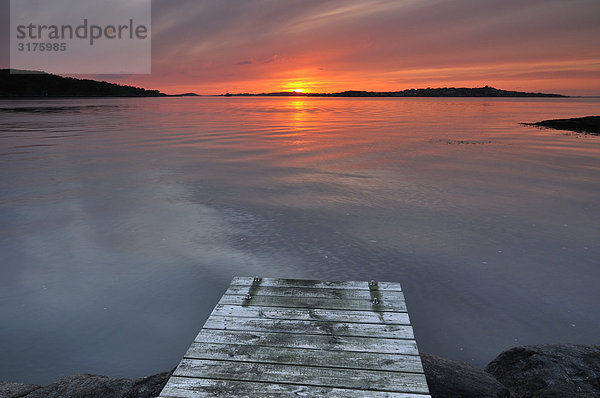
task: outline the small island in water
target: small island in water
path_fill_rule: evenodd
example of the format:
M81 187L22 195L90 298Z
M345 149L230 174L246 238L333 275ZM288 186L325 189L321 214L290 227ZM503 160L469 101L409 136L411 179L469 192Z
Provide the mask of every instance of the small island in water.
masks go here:
M453 87L416 89L408 89L401 91L383 91L379 92L371 91L358 91L354 90L332 93L323 93L287 92L280 92L253 94L247 93L233 94L227 93L221 95L226 96L289 96L312 97L568 97L564 95L548 93L534 93L504 90L491 87L487 85L483 87L473 88L457 88Z
M600 135L600 116L587 116L585 117L562 119L555 119L545 120L534 123L521 123L524 125L534 126L561 130L565 130L596 135Z

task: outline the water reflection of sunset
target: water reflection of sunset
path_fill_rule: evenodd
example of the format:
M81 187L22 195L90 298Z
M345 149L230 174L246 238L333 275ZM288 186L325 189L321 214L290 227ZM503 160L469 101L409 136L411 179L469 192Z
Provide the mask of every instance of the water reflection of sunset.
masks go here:
M294 109L290 113L291 117L289 121L289 128L290 130L287 136L291 138L290 144L291 143L296 151L305 151L310 149L308 145L313 141L307 139L308 132L307 123L306 101L294 99L289 105Z

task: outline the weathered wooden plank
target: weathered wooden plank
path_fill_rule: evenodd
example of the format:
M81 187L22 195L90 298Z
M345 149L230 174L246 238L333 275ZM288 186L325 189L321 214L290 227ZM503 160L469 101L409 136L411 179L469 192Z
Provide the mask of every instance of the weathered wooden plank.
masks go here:
M312 309L302 308L267 307L259 306L222 305L218 304L215 308L211 316L242 317L287 320L305 320L328 321L385 324L411 325L408 313L386 312L375 312L343 310Z
M384 339L364 337L353 337L318 335L308 335L284 333L230 331L203 329L196 337L195 342L200 343L227 344L243 344L257 346L300 348L324 350L370 352L394 354L419 355L415 340L389 339Z
M219 397L298 396L367 397L392 397L421 398L430 397L400 284L385 282L372 284L368 282L299 280L235 277L161 394L165 398L215 396Z
M223 330L275 332L280 333L305 334L320 334L334 336L348 336L382 338L393 339L414 339L413 331L411 326L399 325L363 324L340 322L306 321L292 320L278 320L259 318L227 318L213 315L205 322L204 329L216 329Z
M346 351L326 351L294 348L254 346L235 344L221 344L193 343L183 357L193 359L223 360L268 363L274 363L323 367L333 367L368 370L383 370L400 372L423 373L421 361L418 356Z
M295 384L267 383L207 379L172 376L163 390L159 398L186 398L217 397L226 398L287 397L318 397L341 398L384 398L431 398L431 395L421 394L401 393L370 391L325 387L307 386Z
M184 358L174 372L175 376L193 377L201 374L203 378L211 378L225 380L254 381L281 383L292 383L311 386L318 386L355 389L359 388L378 391L421 393L428 393L427 383L423 374L332 368L274 364L188 359Z
M364 281L328 281L312 280L290 279L262 278L259 282L254 282L254 277L234 277L230 285L252 286L250 285L257 284L264 287L289 287L310 288L341 289L364 290L370 290L368 282ZM402 291L400 283L390 282L380 282L376 282L379 289L387 291Z
M284 287L247 286L242 286L230 285L225 294L232 295L245 295L250 294L253 296L273 296L296 297L294 298L305 297L334 299L347 300L370 300L375 297L379 297L380 301L382 297L391 300L404 300L403 292L395 291L386 291L381 289L365 290L336 289L314 288Z
M384 312L388 311L393 312L406 312L406 306L402 295L402 300L390 300L385 297L382 298L377 305L373 304L370 300L347 300L301 297L303 298L271 296L254 296L249 300L245 300L246 295L223 295L218 304L225 305L262 306L275 307L301 308L316 309L314 308L327 309L333 309Z

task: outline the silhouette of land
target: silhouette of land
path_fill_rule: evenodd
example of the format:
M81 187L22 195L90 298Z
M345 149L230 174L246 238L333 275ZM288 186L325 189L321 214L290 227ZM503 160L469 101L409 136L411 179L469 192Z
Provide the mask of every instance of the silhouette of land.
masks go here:
M0 97L7 98L32 97L158 97L175 96L179 97L192 96L198 96L194 93L189 93L170 95L162 93L158 90L151 90L101 81L60 76L44 72L24 71L0 69ZM503 90L488 86L476 88L439 88L409 89L401 91L358 91L352 90L334 93L275 92L255 94L245 93L232 94L228 93L221 96L289 96L312 97L567 97L559 94L535 93Z
M161 97L166 95L157 90L148 90L131 86L92 80L67 77L63 77L56 75L42 72L18 71L7 69L0 69L0 97L16 98L23 97Z
M563 119L556 119L546 120L534 123L521 123L524 125L529 125L571 131L596 135L600 135L600 116L588 116L584 117Z
M401 91L386 91L382 92L364 91L346 91L334 93L312 93L290 92L279 92L255 94L244 93L236 94L222 94L225 96L290 96L313 97L567 97L559 94L535 93L503 90L492 87L486 86L477 88L437 88L415 89L409 89Z

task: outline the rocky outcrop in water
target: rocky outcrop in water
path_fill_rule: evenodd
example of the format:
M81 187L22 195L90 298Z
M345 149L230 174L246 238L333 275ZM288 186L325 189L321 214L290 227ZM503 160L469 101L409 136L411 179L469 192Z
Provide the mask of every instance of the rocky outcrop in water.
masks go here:
M41 388L41 386L37 385L21 383L5 382L0 382L0 397L5 398L16 398L23 397L27 396L31 392Z
M483 397L498 398L505 398L509 397L508 389L488 373L465 363L446 359L422 352L421 357L430 393L434 397L452 397L475 398Z
M510 390L510 397L600 397L600 346L565 345L539 345L516 347L502 353L487 366L486 370Z
M110 378L105 376L82 374L65 377L45 387L19 383L0 383L0 397L5 398L86 398L90 397L115 398L147 398L159 396L170 375L169 371L151 376L137 379Z
M600 116L586 116L586 117L563 119L556 119L546 120L534 123L521 123L524 125L536 126L561 130L564 130L595 135L600 135Z

